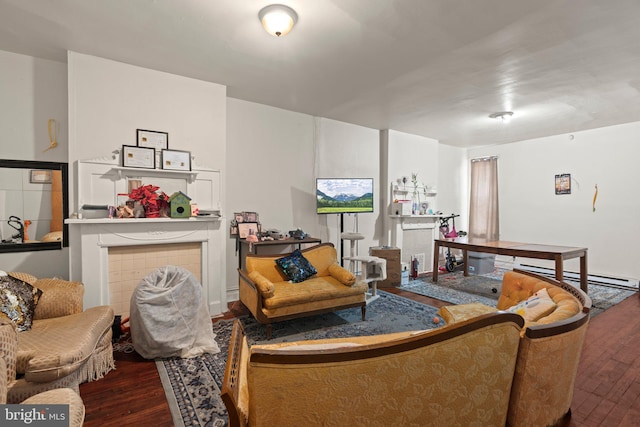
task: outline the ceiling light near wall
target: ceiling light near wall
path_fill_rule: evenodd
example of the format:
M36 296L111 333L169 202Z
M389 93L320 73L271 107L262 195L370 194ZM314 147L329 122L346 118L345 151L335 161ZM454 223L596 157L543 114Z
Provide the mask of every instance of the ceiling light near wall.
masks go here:
M277 4L267 6L260 10L259 14L259 18L265 30L269 33L277 37L283 36L290 32L297 21L298 17L296 12L288 6Z
M489 117L495 119L501 119L503 123L508 123L511 119L514 113L510 111L505 111L503 112L498 112L490 114Z

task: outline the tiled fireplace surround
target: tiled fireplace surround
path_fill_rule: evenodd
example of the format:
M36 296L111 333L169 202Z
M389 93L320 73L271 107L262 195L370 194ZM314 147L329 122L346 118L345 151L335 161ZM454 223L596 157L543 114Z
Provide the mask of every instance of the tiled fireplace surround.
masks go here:
M168 265L183 267L190 272L201 282L201 243L176 243L174 244L144 245L140 246L109 247L108 252L109 303L116 313L125 317L129 315L131 295L138 284L144 277L158 268Z

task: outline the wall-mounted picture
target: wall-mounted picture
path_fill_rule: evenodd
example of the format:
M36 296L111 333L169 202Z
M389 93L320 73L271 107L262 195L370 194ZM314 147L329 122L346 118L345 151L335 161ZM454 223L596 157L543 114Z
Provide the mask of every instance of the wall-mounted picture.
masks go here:
M130 146L124 145L122 149L122 166L125 167L155 169L155 149L151 148L145 148L134 146Z
M191 155L189 151L167 150L162 150L162 156L161 165L162 169L168 170L183 171L191 171Z
M556 174L555 177L555 194L558 195L571 194L571 174Z
M51 170L30 170L30 183L39 184L48 184L52 183L52 174Z
M137 147L152 148L158 151L169 148L168 143L168 132L163 132L147 130L137 129L136 134L137 132Z

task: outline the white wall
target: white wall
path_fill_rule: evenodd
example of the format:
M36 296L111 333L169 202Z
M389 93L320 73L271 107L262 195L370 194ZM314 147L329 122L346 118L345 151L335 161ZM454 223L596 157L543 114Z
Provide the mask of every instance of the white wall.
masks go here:
M65 64L7 52L0 51L0 118L0 127L3 133L1 143L0 159L11 159L66 162L67 156L68 127L67 122L67 68ZM41 277L68 277L68 248L62 250L0 254L0 270L11 271L25 271ZM48 119L55 119L59 126L57 137L58 148L42 152L49 145L48 126Z
M460 214L460 218L456 218L456 230L468 231L468 195L469 189L468 170L468 166L466 149L440 144L438 151L438 190L437 203L438 209L446 215L455 214Z
M75 181L78 160L106 157L124 145L136 145L136 129L143 129L169 132L169 149L190 151L197 164L221 170L221 206L225 207L226 155L226 87L221 85L134 66L105 59L73 52L68 53L69 115L69 162L72 167L71 179L70 210L76 210L77 188ZM226 284L224 263L226 258L225 242L228 231L226 221L222 220L216 235L220 242L220 277L212 278ZM79 265L77 260L82 256L79 245L74 245L78 232L70 225L71 247L71 264Z
M382 224L379 216L386 213L379 193L386 187L380 180L380 164L379 131L374 129L323 118L315 120L318 124L317 147L317 156L315 164L317 178L374 178L374 212L357 214L357 226L358 232L364 235L364 239L356 242L358 255L368 255L369 246L379 246L382 232ZM317 219L322 226L322 240L331 242L338 248L339 256L342 245L340 241L340 215L318 215ZM355 232L356 215L342 215L344 221L342 229L346 232ZM348 256L350 249L350 241L344 241L344 256Z
M190 151L197 164L222 170L225 166L226 148L226 87L221 85L166 73L69 51L68 57L69 79L69 119L70 127L69 150L69 161L75 171L77 160L107 156L124 145L136 145L136 129L143 129L169 132L169 149ZM72 211L77 209L74 190L71 199Z
M407 177L408 181L407 186L411 185L412 174L416 172L418 184L438 188L439 171L439 144L437 140L391 130L384 130L380 132L381 146L381 153L383 169L381 175L386 181L382 183L384 194L384 214L382 218L383 229L387 231L381 242L385 244L390 244L392 239L390 231L393 223L389 217L391 198L391 183L403 177ZM439 196L426 198L429 206L434 212L438 210Z
M315 208L313 170L314 149L313 144L314 122L311 116L227 97L227 154L226 158L227 182L227 202L224 206L224 215L231 219L234 212L251 211L259 214L264 229L276 228L285 233L298 227L315 237L321 232L314 213ZM227 289L231 291L229 301L238 287L236 240L226 230L226 253Z
M490 155L498 155L500 219L500 238L506 240L588 247L588 273L609 276L636 279L640 278L640 265L637 261L637 243L640 239L640 203L639 199L640 171L637 160L640 155L640 122L628 124L508 144L467 151L469 159ZM555 195L554 175L571 173L571 195ZM578 260L570 260L565 267L568 271L579 271ZM592 206L596 183L599 191L594 212ZM533 263L529 259L522 262Z
M258 211L263 228L276 228L283 232L299 228L325 242L330 242L340 249L338 215L316 215L315 182L316 177L374 177L374 192L378 187L379 162L378 131L328 119L323 119L237 99L227 98L227 144L228 196L224 214L231 218L234 212L249 211ZM378 206L373 214L359 214L359 231L368 237L359 243L361 253L368 251L368 247L378 245L378 215L380 210ZM236 270L238 263L234 237L227 240L227 274L231 300L238 287ZM349 231L353 229L353 216L345 216L344 230ZM346 241L345 252L350 247Z

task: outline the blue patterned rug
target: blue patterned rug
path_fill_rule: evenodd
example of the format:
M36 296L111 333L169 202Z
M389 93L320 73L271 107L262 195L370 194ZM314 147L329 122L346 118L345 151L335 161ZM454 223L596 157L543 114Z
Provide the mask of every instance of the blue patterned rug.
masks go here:
M183 359L175 358L155 361L156 363L171 410L175 426L226 426L228 421L226 409L220 397L220 389L224 374L233 320L220 320L212 325L221 352L217 354L207 354L191 359ZM441 318L439 325L433 322L437 309L433 307L379 290L380 298L367 305L366 320L362 321L359 307L300 319L282 322L274 324L270 343L325 338L372 335L412 330L418 330L434 328L444 323ZM250 315L240 318L250 345L266 342L265 326L258 324Z

